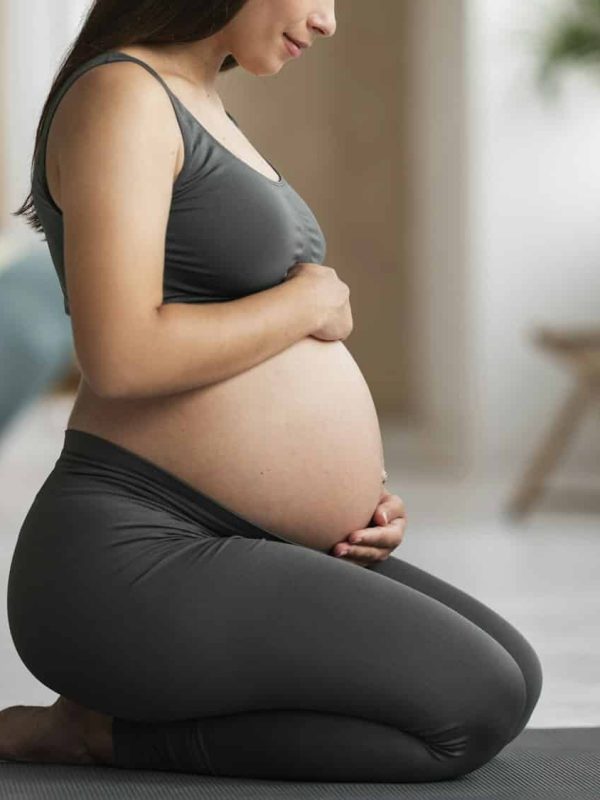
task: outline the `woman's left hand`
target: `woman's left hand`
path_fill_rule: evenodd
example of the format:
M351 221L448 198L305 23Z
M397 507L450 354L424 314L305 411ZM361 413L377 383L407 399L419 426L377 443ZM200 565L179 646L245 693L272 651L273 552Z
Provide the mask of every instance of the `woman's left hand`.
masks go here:
M372 526L352 532L341 542L336 544L331 550L331 554L365 567L371 566L373 563L387 559L393 550L402 542L407 522L405 507L404 503L399 496L388 492L383 487L379 502L371 519Z

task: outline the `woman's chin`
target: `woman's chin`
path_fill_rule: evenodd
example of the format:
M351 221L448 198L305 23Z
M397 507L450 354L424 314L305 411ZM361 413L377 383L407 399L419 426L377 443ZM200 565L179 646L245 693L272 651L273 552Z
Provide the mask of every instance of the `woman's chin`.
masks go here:
M249 58L245 59L242 57L235 56L237 63L247 72L256 77L267 77L278 73L281 69L288 59L287 58L276 55L267 63L264 58L256 59Z

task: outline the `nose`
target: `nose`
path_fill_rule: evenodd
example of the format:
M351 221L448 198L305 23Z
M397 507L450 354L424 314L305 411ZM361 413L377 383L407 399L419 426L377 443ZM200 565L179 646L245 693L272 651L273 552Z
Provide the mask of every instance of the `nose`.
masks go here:
M321 15L317 18L311 20L310 27L315 31L325 37L330 37L334 35L337 26L335 17L332 13L331 15Z

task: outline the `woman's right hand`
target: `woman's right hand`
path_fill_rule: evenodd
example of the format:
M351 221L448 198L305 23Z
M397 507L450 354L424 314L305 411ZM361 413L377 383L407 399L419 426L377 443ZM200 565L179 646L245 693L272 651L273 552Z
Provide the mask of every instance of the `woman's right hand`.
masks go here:
M308 262L298 262L288 270L285 280L293 279L306 281L313 291L311 293L319 321L317 328L310 333L312 337L326 341L345 340L353 330L353 321L349 299L350 293L348 285L338 278L336 271L332 267Z

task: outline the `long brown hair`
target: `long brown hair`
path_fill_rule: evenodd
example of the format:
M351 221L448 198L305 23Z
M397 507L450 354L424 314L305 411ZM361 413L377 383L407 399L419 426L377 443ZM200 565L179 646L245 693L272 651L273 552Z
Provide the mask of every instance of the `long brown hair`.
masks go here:
M174 43L196 41L207 37L217 32L235 16L248 0L145 0L94 0L77 37L60 64L43 107L37 127L30 176L32 182L44 122L53 99L62 83L81 65L98 54L132 44ZM24 215L27 224L37 231L44 233L43 227L36 213L31 189L25 201L17 211L10 213L15 216ZM220 73L238 67L238 62L229 53L221 64Z

